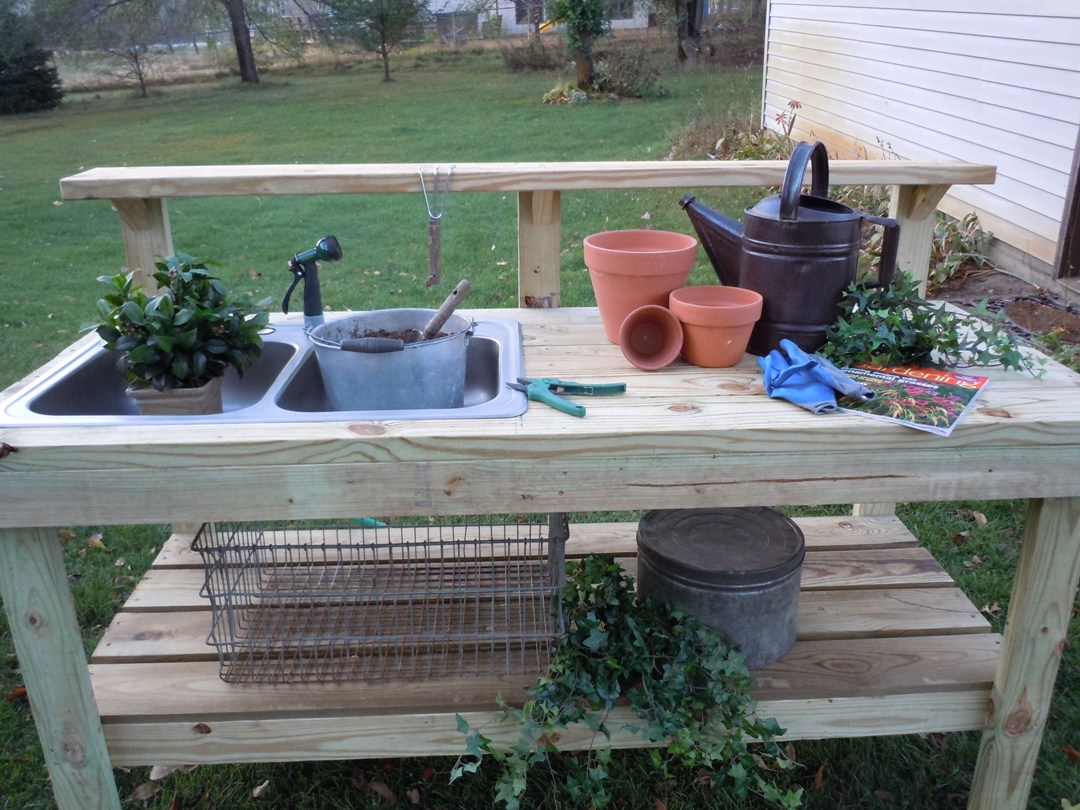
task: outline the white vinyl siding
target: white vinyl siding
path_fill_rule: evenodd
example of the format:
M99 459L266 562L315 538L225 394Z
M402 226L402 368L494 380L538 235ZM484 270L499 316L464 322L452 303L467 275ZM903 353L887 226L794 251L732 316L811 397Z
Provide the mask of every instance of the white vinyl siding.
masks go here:
M1005 242L1048 263L1053 261L1080 116L1080 3L1043 0L770 0L764 86L763 121L771 127L791 99L801 104L793 134L802 138L820 137L837 155L913 159L955 159L997 165L999 178L993 186L953 188L940 207L957 217L976 210L984 227Z

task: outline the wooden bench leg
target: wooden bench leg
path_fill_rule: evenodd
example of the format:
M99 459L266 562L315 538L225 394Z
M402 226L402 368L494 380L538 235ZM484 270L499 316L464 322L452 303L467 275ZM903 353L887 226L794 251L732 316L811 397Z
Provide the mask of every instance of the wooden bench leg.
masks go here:
M518 196L518 278L519 306L527 308L556 308L561 306L560 290L561 276L561 193L557 191L521 191Z
M968 805L971 810L1021 810L1026 807L1058 668L1067 638L1068 626L1080 576L1080 497L1031 502L1005 628L1003 651L992 692L990 706Z
M150 294L156 287L153 276L156 257L173 255L171 231L165 199L114 199L113 204L120 216L126 257L127 269L136 272L137 282L146 287Z
M92 689L59 539L55 529L0 529L0 591L52 784L53 794L60 810L119 810L120 802Z
M890 202L889 216L896 219L900 224L897 265L897 269L909 272L920 282L920 292L925 295L934 229L936 207L951 185L917 185L893 187Z

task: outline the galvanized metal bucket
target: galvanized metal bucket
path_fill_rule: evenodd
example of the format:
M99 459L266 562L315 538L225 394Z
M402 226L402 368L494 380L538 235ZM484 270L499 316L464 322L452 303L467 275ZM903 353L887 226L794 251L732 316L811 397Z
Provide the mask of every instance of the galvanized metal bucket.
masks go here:
M395 333L407 330L422 330L436 311L427 309L390 309L371 311L331 321L307 331L314 346L324 387L331 407L341 411L368 410L439 409L463 407L467 348L473 325L472 321L459 315L451 315L443 328L443 336L405 344L400 351L369 353L342 350L342 341L363 337L379 331Z
M804 536L796 524L780 512L765 507L664 510L650 511L640 520L637 537L638 559L637 593L658 603L672 603L717 630L745 653L747 667L759 667L783 657L795 641L801 569L805 548Z

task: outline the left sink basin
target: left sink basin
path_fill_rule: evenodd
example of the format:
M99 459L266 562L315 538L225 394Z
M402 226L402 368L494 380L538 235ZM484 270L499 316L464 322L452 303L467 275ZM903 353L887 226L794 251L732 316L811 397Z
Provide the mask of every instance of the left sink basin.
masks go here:
M97 343L88 346L54 371L0 403L0 426L38 426L234 423L484 418L507 418L523 413L527 405L524 395L507 388L505 383L525 374L520 327L515 320L478 320L467 352L466 373L469 382L465 405L460 408L390 411L332 411L324 400L314 350L299 324L281 324L265 336L262 356L242 376L230 369L223 381L223 413L201 416L142 416L125 392L125 382L116 367L116 355Z

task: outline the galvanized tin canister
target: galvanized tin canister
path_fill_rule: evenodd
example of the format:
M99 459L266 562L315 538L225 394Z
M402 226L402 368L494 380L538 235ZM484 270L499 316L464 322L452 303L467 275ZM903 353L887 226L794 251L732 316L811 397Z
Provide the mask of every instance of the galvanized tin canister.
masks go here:
M781 658L795 641L801 569L806 546L801 530L788 516L767 507L745 508L712 508L650 511L640 520L637 537L638 559L637 593L659 603L672 603L724 634L730 643L737 644L746 655L747 667L758 667Z

